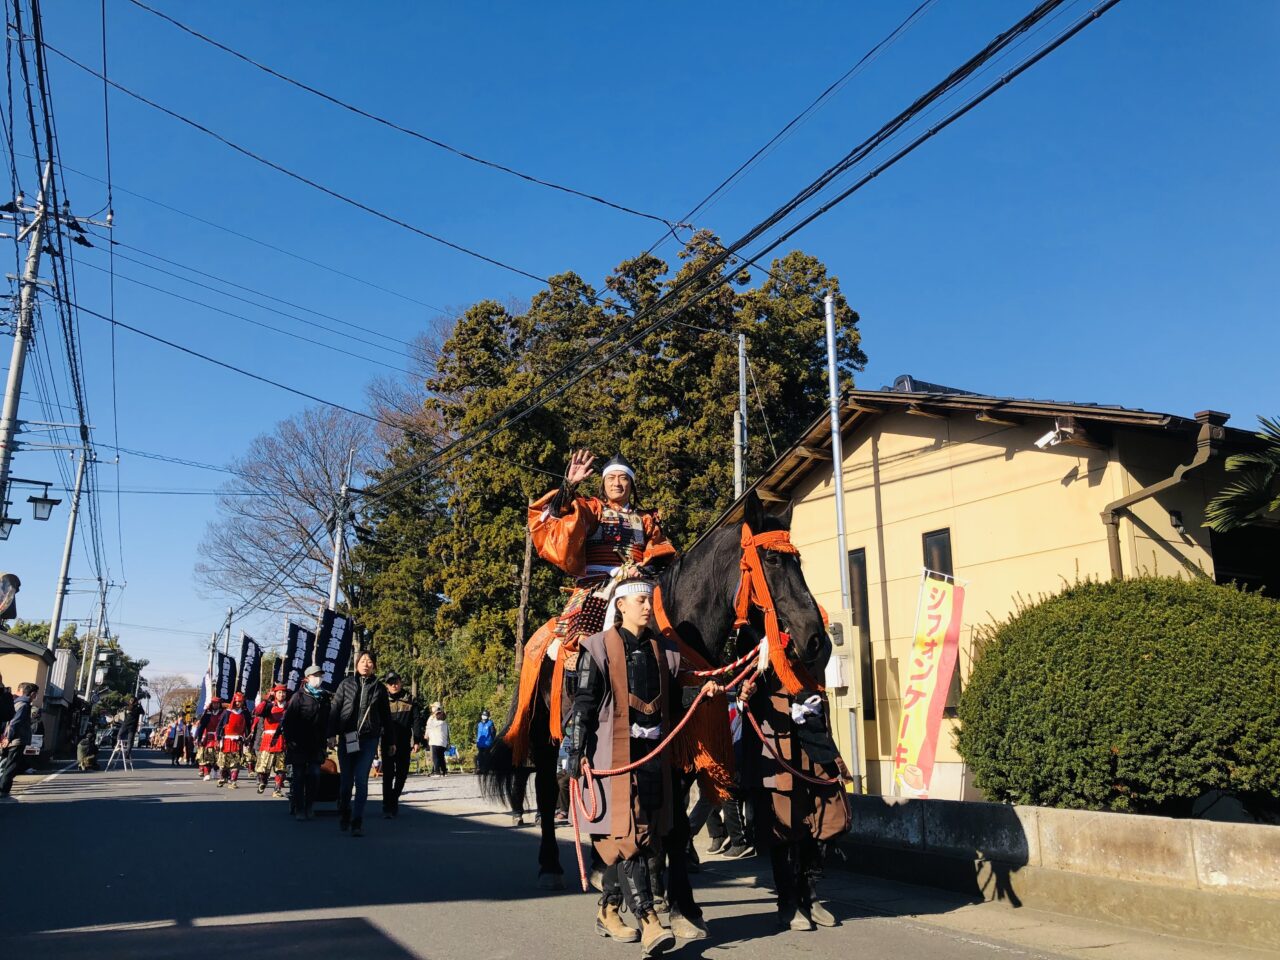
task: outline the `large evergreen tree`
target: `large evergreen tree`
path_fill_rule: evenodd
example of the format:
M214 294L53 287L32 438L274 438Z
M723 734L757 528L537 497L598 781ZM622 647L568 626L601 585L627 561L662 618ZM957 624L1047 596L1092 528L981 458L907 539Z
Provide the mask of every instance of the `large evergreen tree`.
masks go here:
M696 274L719 249L714 237L700 232L682 249L678 271L648 253L620 264L600 292L572 273L561 274L523 310L487 300L464 312L441 347L435 375L428 380L423 424L389 451L381 489L395 490L368 506L351 568L361 621L390 665L409 674L432 700L447 695L467 713L491 697L511 666L525 542L525 511L529 502L555 485L571 449L586 446L605 456L621 449L639 467L641 502L662 511L665 528L678 544L693 540L733 501L732 423L738 395L737 335L746 334L752 372L747 473L754 478L823 409L826 390L823 295L835 293L841 378L847 388L865 362L855 314L822 263L798 251L773 261L763 282L752 288L749 273L708 273L658 309L671 319L610 364L546 402L469 454L437 457L438 447L501 414L531 388L610 334L627 329L632 317ZM547 564L535 560L530 587L529 630L559 610L564 578Z

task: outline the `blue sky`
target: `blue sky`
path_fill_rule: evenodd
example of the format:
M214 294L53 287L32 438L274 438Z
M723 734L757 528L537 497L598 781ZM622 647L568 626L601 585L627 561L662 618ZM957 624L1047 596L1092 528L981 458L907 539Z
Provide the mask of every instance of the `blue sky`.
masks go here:
M1208 407L1229 411L1238 427L1278 408L1272 354L1280 222L1280 6L1258 0L1209 7L1189 0L1125 0L1090 29L794 239L832 267L860 316L869 363L859 385L878 388L900 373L995 394L1116 403L1185 414ZM383 2L359 9L333 2L187 4L156 0L153 5L270 65L469 151L673 219L683 213L907 15L917 2L693 5L466 5ZM107 5L112 78L298 171L447 238L542 275L572 269L595 281L658 238L657 225L492 172L347 114L267 77L122 0ZM249 160L145 106L111 95L113 177L116 184L448 310L485 298L530 297L537 285L348 208ZM935 0L923 17L698 219L725 237L737 236L1031 7L1029 2ZM201 669L202 639L221 621L226 599L199 595L191 573L214 497L122 494L122 547L116 543L115 495L102 496L111 575L128 589L113 592L112 617L130 653L153 660L152 673ZM121 332L116 340L120 446L222 464L306 402ZM436 313L430 308L368 288L116 192L116 239L408 340ZM381 370L155 293L119 279L115 312L121 320L345 405L363 404L363 384ZM101 84L53 57L51 68L63 163L98 178L105 173ZM23 579L22 612L47 617L66 520L65 502L49 525L25 522L1 548ZM45 3L47 42L94 66L101 63L98 4L60 0ZM110 348L105 323L85 315L82 326L91 413L99 442L112 443ZM124 490L214 490L222 475L126 456L118 469ZM121 261L117 272L311 335L314 331ZM103 186L67 172L67 189L77 213L103 206ZM103 275L81 266L79 301L106 312ZM17 455L18 476L54 477L51 453ZM277 616L236 624L278 640ZM92 595L72 594L66 616L89 617ZM77 549L72 576L90 575L84 551ZM1052 25L1056 30L1088 8L1078 3ZM115 489L116 468L101 467L102 488ZM35 192L30 161L19 160L29 195Z

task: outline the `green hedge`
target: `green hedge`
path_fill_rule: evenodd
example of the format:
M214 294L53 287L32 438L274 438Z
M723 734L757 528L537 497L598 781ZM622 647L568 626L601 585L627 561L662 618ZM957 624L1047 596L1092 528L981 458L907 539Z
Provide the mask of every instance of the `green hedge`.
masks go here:
M1280 793L1280 602L1203 580L1146 577L1107 583L1086 582L1021 610L1008 621L978 632L973 670L961 698L956 746L973 772L976 784L993 800L1046 806L1189 815L1194 799L1215 787L1239 795L1249 806L1275 809Z

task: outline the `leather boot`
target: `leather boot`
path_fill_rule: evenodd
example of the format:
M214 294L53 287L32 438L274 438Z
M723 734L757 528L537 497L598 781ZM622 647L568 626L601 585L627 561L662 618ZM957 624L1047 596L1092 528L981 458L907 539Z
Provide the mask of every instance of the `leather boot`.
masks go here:
M806 878L805 885L805 894L802 898L799 908L800 912L818 926L829 927L839 926L839 922L821 902L818 898L816 887L812 878Z
M642 956L646 958L659 955L675 945L676 940L671 931L662 925L655 912L650 911L640 918L641 926L640 937L643 949Z
M619 903L602 899L596 918L596 931L600 936L610 938L622 942L636 942L640 937L639 932L625 923L622 919L620 914Z
M694 940L703 939L708 936L708 930L702 918L687 918L677 909L673 906L670 915L670 929L674 936L681 940Z

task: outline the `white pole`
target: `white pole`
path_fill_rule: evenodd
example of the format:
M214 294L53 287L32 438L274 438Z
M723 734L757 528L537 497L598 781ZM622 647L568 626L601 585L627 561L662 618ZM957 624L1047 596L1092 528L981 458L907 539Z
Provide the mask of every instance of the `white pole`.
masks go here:
M47 646L50 651L56 650L58 633L60 629L63 606L68 586L69 565L71 560L81 491L87 456L86 451L82 451L78 465L62 559L51 620Z
M745 461L748 436L747 435L747 378L748 374L747 365L746 340L745 334L739 333L738 338L738 375L739 379L738 414L735 423L735 498L741 497L745 490Z
M7 497L10 466L18 423L18 411L26 356L29 345L34 339L33 315L37 292L37 280L44 233L45 205L52 174L51 162L46 165L33 221L28 228L28 248L20 290L19 308L12 353L0 422L0 501ZM4 504L0 502L0 516L7 513Z
M842 609L848 611L851 607L851 594L845 516L839 386L837 365L834 296L829 292L824 299L825 309L830 414L834 493L837 532L838 564L840 578Z
M344 479L336 507L333 532L334 546L328 601L328 609L336 610L339 587L339 573L345 538L345 525L354 453L353 447L349 455Z

